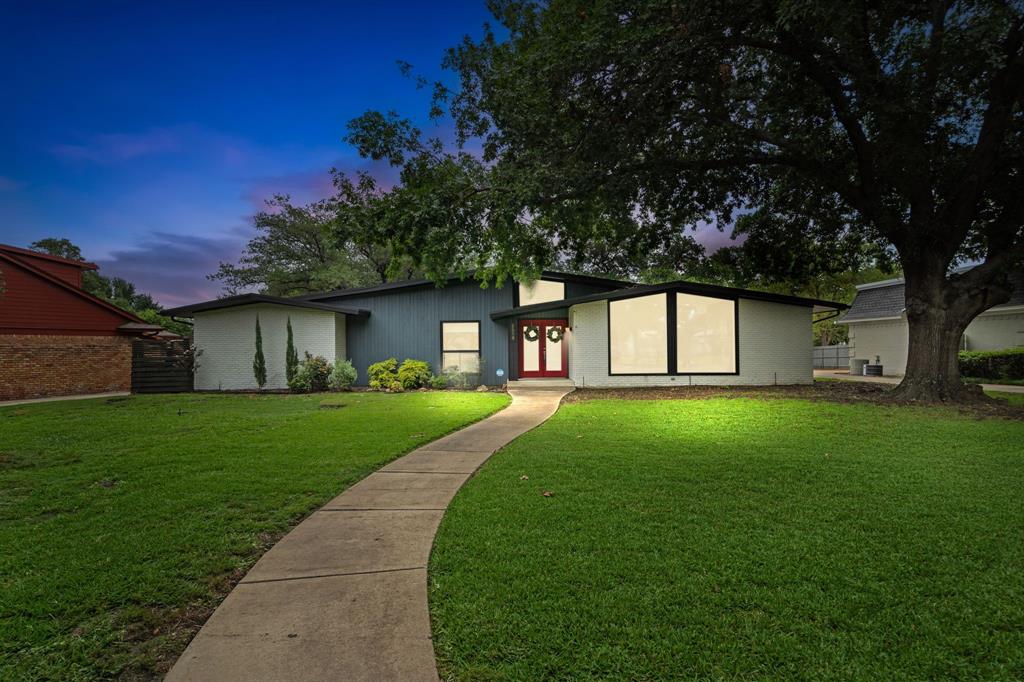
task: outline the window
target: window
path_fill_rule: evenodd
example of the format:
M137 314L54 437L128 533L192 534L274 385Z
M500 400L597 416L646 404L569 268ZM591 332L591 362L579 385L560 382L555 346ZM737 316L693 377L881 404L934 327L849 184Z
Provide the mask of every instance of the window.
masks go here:
M519 305L522 306L561 300L565 298L564 283L544 280L538 280L528 285L526 284L519 284Z
M479 372L480 342L480 321L461 321L459 322L442 322L441 329L441 359L442 369L454 368L461 372L474 373Z
M610 374L668 374L668 349L667 294L655 295L609 301L609 326Z
M692 295L679 292L676 296L676 370L679 374L702 373L736 373L736 301Z

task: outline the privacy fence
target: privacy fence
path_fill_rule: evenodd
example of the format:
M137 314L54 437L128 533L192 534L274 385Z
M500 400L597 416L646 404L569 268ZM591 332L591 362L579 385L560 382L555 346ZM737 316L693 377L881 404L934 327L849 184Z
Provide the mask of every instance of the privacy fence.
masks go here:
M815 346L813 349L813 367L816 369L844 369L849 367L850 351L850 346L846 344L838 344L826 346Z
M145 339L138 339L133 342L132 367L132 393L159 393L188 392L193 390L193 356L187 341L164 341Z

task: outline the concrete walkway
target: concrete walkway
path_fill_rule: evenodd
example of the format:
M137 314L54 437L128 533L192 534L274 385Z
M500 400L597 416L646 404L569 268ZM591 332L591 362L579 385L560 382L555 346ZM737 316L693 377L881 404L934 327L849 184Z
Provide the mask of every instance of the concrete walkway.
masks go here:
M427 562L444 511L456 492L493 452L553 415L568 389L551 390L511 390L512 404L497 414L413 451L360 481L302 522L261 558L212 615L168 674L167 680L251 681L334 680L438 680L427 603Z
M885 376L880 377L874 376L851 375L847 370L831 370L817 369L813 371L816 378L830 378L839 380L872 383L897 384L901 381L901 377ZM995 384L981 384L983 390L988 391L1012 393L1024 393L1024 386Z
M0 407L62 401L93 399L127 396L132 395L128 392L107 392L103 393L48 397L38 398L0 401Z

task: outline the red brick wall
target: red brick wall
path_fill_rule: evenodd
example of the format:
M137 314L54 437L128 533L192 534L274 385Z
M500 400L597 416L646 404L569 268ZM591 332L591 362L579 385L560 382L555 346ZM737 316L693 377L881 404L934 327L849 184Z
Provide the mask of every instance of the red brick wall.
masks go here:
M0 400L5 400L131 390L132 337L122 336L0 335Z

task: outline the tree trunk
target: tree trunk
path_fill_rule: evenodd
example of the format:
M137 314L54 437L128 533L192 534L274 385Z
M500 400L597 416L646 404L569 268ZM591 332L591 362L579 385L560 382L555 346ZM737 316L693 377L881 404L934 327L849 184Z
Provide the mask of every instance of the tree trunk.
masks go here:
M892 394L893 399L935 402L967 402L976 401L983 398L980 387L967 385L962 382L959 370L958 355L962 335L973 316L967 319L951 314L952 311L935 308L911 316L908 309L909 337L908 355L905 377Z
M903 380L891 395L896 400L934 402L974 402L986 399L979 386L964 384L960 376L958 356L962 336L967 326L978 314L991 305L989 291L964 291L957 281L945 277L945 264L932 263L926 264L921 270L907 268L905 290L906 312L909 328L909 340L906 372Z

